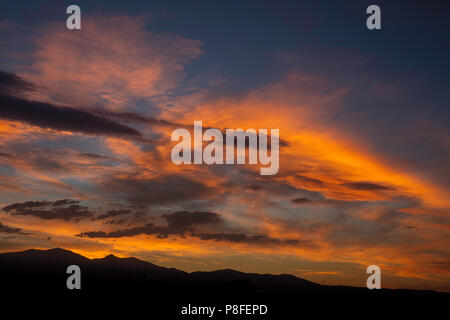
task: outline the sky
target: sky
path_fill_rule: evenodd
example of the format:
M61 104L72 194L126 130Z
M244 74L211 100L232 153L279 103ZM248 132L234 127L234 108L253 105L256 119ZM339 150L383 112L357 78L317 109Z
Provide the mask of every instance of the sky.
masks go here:
M165 266L191 271L230 268L246 272L292 274L318 283L365 286L367 266L375 264L381 267L383 287L450 291L450 148L449 3L444 1L376 1L381 9L381 30L366 29L366 7L374 3L367 1L76 1L81 9L81 30L66 30L68 1L1 1L0 12L0 252L39 248L62 247L92 258L113 254L122 257L132 256ZM280 129L279 173L261 177L258 165L174 165L171 160L171 132L179 127L191 130L196 119L206 128Z

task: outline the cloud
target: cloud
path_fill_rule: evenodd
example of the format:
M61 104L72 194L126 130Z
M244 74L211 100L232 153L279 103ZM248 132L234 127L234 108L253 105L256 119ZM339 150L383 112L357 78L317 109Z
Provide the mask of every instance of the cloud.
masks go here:
M184 235L187 231L191 230L191 226L195 225L218 224L222 222L221 216L219 214L211 212L203 212L197 211L193 212L187 211L179 211L168 214L163 214L161 217L167 221L167 226L157 226L153 223L149 223L145 225L131 228L113 231L109 232L99 231L84 232L76 235L80 237L99 238L116 238L134 236L142 234L151 235L156 235L160 238L166 238L170 235ZM129 210L120 210L118 211L114 210L109 212L108 217L124 214L124 212L129 213Z
M210 240L230 242L239 243L264 244L296 244L300 241L296 239L279 239L270 237L266 235L248 235L241 233L193 233L192 235L202 240Z
M102 189L112 196L116 196L126 200L129 204L148 205L154 205L174 203L203 198L213 193L213 190L201 182L194 180L190 178L175 174L165 174L152 178L142 178L137 175L131 175L127 177L105 177L99 184Z
M30 201L22 203L16 203L11 205L5 206L2 210L9 213L14 216L31 216L40 218L46 220L53 220L57 219L66 221L73 220L78 221L83 218L88 218L93 216L93 213L87 209L89 208L73 203L79 203L76 200L65 199L52 202L50 201Z
M142 136L141 132L123 123L133 123L167 127L178 127L182 125L167 120L144 116L134 112L116 112L88 105L81 108L77 106L66 106L45 101L31 100L22 96L21 93L25 92L32 91L34 95L27 96L36 96L42 98L38 89L42 92L43 89L15 74L6 72L0 71L0 118L11 121L18 121L33 125L38 127L60 131L68 131L92 135L106 135L132 138L142 141L146 141Z
M309 203L312 201L306 198L295 198L297 199L292 199L291 202L298 205Z
M20 210L33 208L47 206L51 204L53 202L47 201L26 201L28 202L19 203L15 203L4 207L1 209L7 212L14 210Z
M98 220L103 219L105 219L122 215L125 215L131 213L132 211L127 209L124 209L120 210L110 210L108 211L104 214L98 216L97 218Z
M51 23L41 28L34 40L36 50L31 54L36 61L23 72L27 78L47 88L47 97L59 103L82 105L103 105L113 110L128 107L133 100L148 99L171 93L184 77L184 65L202 54L201 41L172 35L159 34L148 31L145 16L117 16L91 15L83 19L83 32L69 33L57 23Z
M211 224L216 225L220 225L223 221L221 215L213 212L201 211L179 211L168 214L163 214L161 217L167 221L168 226L158 226L153 223L149 223L143 226L139 226L107 232L105 231L95 231L83 232L75 235L79 237L96 238L112 238L131 237L141 235L155 235L159 238L166 238L171 235L177 235L184 236L188 234L193 237L203 240L209 240L238 243L244 243L261 245L264 244L287 244L292 245L300 243L298 239L278 239L262 234L252 235L248 235L244 233L222 232L214 233L200 232L196 231L194 226Z
M325 198L317 199L311 199L305 198L301 197L303 198L296 198L291 200L290 202L296 205L322 205L331 206L337 208L347 208L356 207L361 203L358 201L347 201L331 199L323 199Z
M143 234L150 235L156 235L161 238L167 238L170 233L168 228L163 226L156 226L152 223L149 223L144 226L136 227L125 229L108 232L101 231L97 231L85 232L75 235L80 237L99 238L113 238L130 237L139 235Z
M310 188L321 187L323 186L323 182L321 180L304 176L299 174L298 173L295 177L295 179L299 181L306 187Z
M15 95L20 92L34 90L34 85L15 74L2 71L0 71L0 93L9 94L13 93Z
M28 100L0 93L0 118L11 121L18 121L27 123L38 127L51 129L59 131L68 131L92 135L105 135L141 138L141 133L135 129L87 111L65 106L59 106L48 103Z
M0 157L7 158L12 158L13 156L11 154L7 153L0 152Z
M381 190L391 190L391 188L381 185L373 183L363 182L353 182L349 183L344 183L341 185L351 189L358 190L372 191Z
M91 153L80 153L79 156L82 157L89 159L96 160L112 160L112 158L105 156L97 154Z
M71 204L77 204L81 201L77 200L69 199L61 199L63 200L58 200L53 202L52 205L55 206L59 206Z
M24 235L28 235L29 233L22 232L24 231L22 230L24 229L11 227L4 225L0 222L0 233L17 234Z
M96 238L114 238L131 237L141 235L155 235L159 238L166 238L171 235L176 235L185 236L186 233L201 240L211 240L238 243L261 244L296 244L300 241L296 239L279 239L264 235L247 235L243 233L212 233L198 232L192 227L195 225L218 224L222 224L222 218L219 214L211 212L203 212L197 211L193 212L187 211L180 211L169 214L163 214L161 217L167 221L168 226L158 226L153 223L149 223L143 226L139 226L135 227L107 232L103 231L95 231L83 232L75 235L79 237Z
M279 239L270 237L266 235L247 235L243 233L199 233L193 232L189 235L206 241L210 240L227 242L255 244L259 245L270 244L275 244L294 245L300 242L298 239ZM149 223L144 226L107 232L103 231L95 231L85 232L75 235L79 237L96 238L112 238L131 237L144 234L147 235L155 235L159 238L166 238L171 235L177 235L178 233L166 227L156 226L152 223Z
M71 205L71 206L64 208L53 209L49 210L29 209L24 209L18 210L12 213L12 215L22 215L38 217L45 220L60 219L68 221L69 220L78 220L81 218L85 218L93 216L92 212L88 211L86 207L81 206L77 205Z
M207 224L211 223L216 224L221 222L222 220L221 216L216 213L210 212L201 212L197 211L193 212L187 211L180 211L169 214L165 214L161 216L167 220L168 226L170 230L179 230L184 232L187 228L194 224Z
M178 127L182 127L182 124L180 124L162 119L158 119L153 117L144 116L138 113L132 112L116 112L103 109L92 109L92 112L98 115L117 120L121 122L129 122L147 124L158 126Z

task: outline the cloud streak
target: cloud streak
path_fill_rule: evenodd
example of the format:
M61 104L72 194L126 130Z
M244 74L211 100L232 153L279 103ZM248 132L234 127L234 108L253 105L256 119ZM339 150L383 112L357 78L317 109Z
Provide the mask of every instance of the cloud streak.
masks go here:
M5 225L3 225L0 221L0 233L15 234L24 235L28 235L29 233L24 232L23 229L19 228L10 227Z
M66 221L72 220L79 221L80 219L92 217L93 213L86 207L76 204L79 201L65 199L52 202L50 201L30 201L22 203L16 203L3 207L2 210L14 216L30 216L39 218L45 220L53 220L58 219Z
M67 131L92 135L102 135L121 136L135 138L141 138L141 133L137 130L109 119L101 117L97 115L87 111L80 110L65 106L58 106L48 103L28 100L3 94L0 94L0 118L11 121L18 121L27 123L36 126L61 131Z
M90 231L77 234L78 237L95 238L114 238L133 237L141 235L154 235L158 238L164 239L172 235L189 236L197 238L204 241L212 240L216 241L262 245L272 244L293 245L298 244L300 240L294 239L278 239L270 237L266 235L248 235L243 233L227 232L214 233L206 232L199 232L195 230L196 226L213 225L221 225L223 222L222 217L216 213L210 212L201 212L180 211L169 214L164 214L160 216L166 220L168 226L158 226L153 223L149 223L143 226L139 226L126 229L122 229L108 232L104 231Z

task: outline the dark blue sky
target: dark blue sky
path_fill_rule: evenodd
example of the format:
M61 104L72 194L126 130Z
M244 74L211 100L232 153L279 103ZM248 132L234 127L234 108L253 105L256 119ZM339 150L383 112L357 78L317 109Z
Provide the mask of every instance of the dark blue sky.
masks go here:
M371 61L365 71L382 79L391 79L403 76L420 78L424 81L439 82L448 81L448 65L449 43L447 33L449 29L449 1L375 1L382 9L382 31L368 31L365 26L366 15L365 10L374 1L182 1L76 1L82 9L82 14L88 16L95 13L130 14L146 14L150 16L149 28L156 32L176 34L204 41L205 56L191 65L191 72L206 70L219 70L232 77L239 77L240 86L245 85L254 86L259 82L268 81L280 75L281 67L274 64L273 55L278 52L302 52L319 53L323 59L331 60L342 51L352 50ZM15 21L22 25L35 25L47 20L65 22L65 7L74 1L49 1L3 1L0 7L0 19Z

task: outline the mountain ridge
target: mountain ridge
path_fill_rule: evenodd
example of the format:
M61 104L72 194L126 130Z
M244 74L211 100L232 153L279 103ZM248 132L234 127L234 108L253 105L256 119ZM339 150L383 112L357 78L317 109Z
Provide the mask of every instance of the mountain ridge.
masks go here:
M31 249L19 251L0 253L0 273L9 275L13 279L21 274L29 274L32 279L39 279L40 273L53 274L59 280L66 277L65 268L72 264L78 264L91 282L99 282L103 285L110 280L121 281L121 285L138 286L156 283L188 287L198 285L203 286L212 284L234 288L236 286L249 290L290 291L322 291L326 290L343 291L370 291L366 288L347 286L326 286L289 274L275 274L247 273L228 268L210 271L198 271L188 272L174 268L169 268L156 265L150 262L133 257L127 257L121 258L111 254L101 258L90 259L82 255L63 248L54 248L50 249ZM428 290L396 289L381 289L385 291L414 292L426 292L439 293L438 291Z
M124 263L129 261L134 262L141 263L168 270L174 270L182 272L190 275L201 274L210 273L208 274L217 273L233 273L237 275L247 275L270 276L288 276L310 282L310 283L314 283L314 282L289 274L279 274L261 273L249 272L249 273L229 268L220 269L209 271L195 271L189 272L185 271L172 267L167 267L159 266L151 262L134 257L118 257L113 254L109 254L102 258L93 258L91 259L67 249L60 248L42 249L33 249L35 248L21 251L17 251L7 252L0 253L0 259L4 256L12 256L16 255L20 256L29 253L41 253L45 254L50 253L58 253L60 256L62 252L68 256L72 255L75 257L81 257L87 261L96 262L120 262Z

